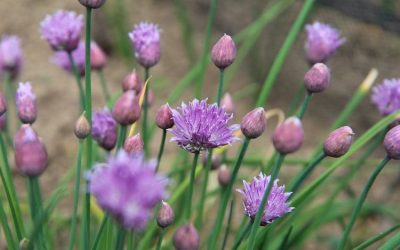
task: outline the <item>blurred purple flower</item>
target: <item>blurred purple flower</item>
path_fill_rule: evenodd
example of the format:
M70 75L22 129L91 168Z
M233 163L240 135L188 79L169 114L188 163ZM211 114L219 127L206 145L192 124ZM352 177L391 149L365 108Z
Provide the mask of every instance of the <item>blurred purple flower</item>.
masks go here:
M243 201L245 212L250 218L254 219L256 215L262 199L264 193L267 187L270 180L271 176L267 176L262 173L261 172L258 176L254 177L253 182L249 183L243 180L243 189L237 189L238 192L242 194ZM292 211L294 208L289 206L287 200L291 193L285 191L285 186L278 186L278 179L275 179L272 188L270 192L266 206L263 215L261 219L261 225L264 226L271 223L276 219Z
M151 161L145 161L143 154L129 154L120 149L116 156L110 156L106 164L99 164L95 165L93 171L88 174L89 186L89 192L94 196L101 207L128 229L136 230L140 230L144 229L149 219L152 218L152 210L158 204L167 196L166 187L168 181L165 177L155 173L155 162Z
M71 52L77 48L83 29L83 16L76 13L72 11L59 10L52 15L47 15L40 25L40 31L43 39L46 39L52 48L57 51L62 50L69 52Z
M337 29L334 28L327 24L322 23L318 22L314 22L313 24L308 24L305 28L307 32L307 40L305 44L306 56L309 62L313 64L320 62L324 62L328 60L345 41L345 39L341 37Z
M187 105L183 103L179 108L180 112L172 108L172 118L175 124L173 128L169 130L175 136L170 140L176 142L181 147L189 152L196 153L211 148L215 148L229 144L239 139L232 134L239 129L239 125L228 126L228 122L234 116L227 113L215 103L211 105L207 104L207 99L205 99L200 101L196 99Z
M36 101L36 97L34 93L30 82L25 82L27 83L20 82L19 85L18 89L16 91L16 105L18 116L23 123L27 123L32 124L36 119L37 114Z
M109 150L113 149L116 143L117 139L117 123L112 116L111 112L105 107L104 109L94 112L93 116L92 125L92 135L94 140L101 146L105 149Z
M135 56L139 63L144 67L151 67L158 63L161 54L160 49L160 30L157 25L152 23L146 22L142 22L134 26L133 31L128 34L133 44L133 47L135 52Z
M83 41L80 41L77 48L72 52L72 57L80 75L84 77L85 69L85 45ZM56 51L54 55L50 60L53 63L57 65L66 71L72 74L74 74L72 67L72 66L69 59L68 52L62 51Z
M386 79L379 85L374 87L372 91L372 95L371 100L377 107L381 115L385 116L390 114L400 109L400 78L398 79Z
M21 39L16 36L3 36L0 42L0 70L1 74L8 71L12 78L16 77L20 71L22 63L22 58Z

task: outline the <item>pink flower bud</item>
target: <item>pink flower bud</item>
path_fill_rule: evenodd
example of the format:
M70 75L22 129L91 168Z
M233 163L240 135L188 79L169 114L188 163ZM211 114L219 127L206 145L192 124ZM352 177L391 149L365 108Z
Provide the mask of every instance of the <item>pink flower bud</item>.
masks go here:
M307 90L311 93L316 93L324 91L329 85L330 83L330 70L325 64L321 63L317 63L313 65L311 69L309 69L305 75L304 79L304 83Z
M225 93L222 99L221 98L220 106L228 113L234 113L235 109L234 103L232 97L229 93Z
M144 147L144 144L142 139L139 133L135 135L128 137L125 141L124 146L124 150L129 153L133 153L142 152Z
M83 113L79 118L76 123L75 125L74 132L77 138L82 139L84 139L90 134L91 130L90 124L85 115L85 113Z
M200 238L198 233L192 223L191 223L183 225L179 228L178 228L173 237L173 244L177 250L195 250L199 249L200 242Z
M20 119L22 123L27 123L32 124L36 119L37 114L36 103L36 97L34 93L33 92L31 84L29 82L23 83L21 82L16 92L16 105L18 116Z
M224 69L233 63L236 57L236 53L237 51L236 46L232 38L228 35L224 34L213 47L211 53L211 57L213 62L216 66L222 70L223 69Z
M143 84L139 77L139 76L136 71L137 70L134 70L124 78L122 84L123 91L125 92L129 90L133 90L137 93L140 93L142 89Z
M123 126L126 126L132 124L138 120L140 116L141 110L139 105L139 101L134 91L130 90L122 94L122 95L116 102L112 111L112 115L115 120L120 124Z
M83 6L88 7L95 9L99 8L107 1L105 0L79 0L79 1Z
M400 125L398 125L394 127L387 132L384 139L384 147L389 157L396 160L400 159Z
M173 210L169 204L163 201L162 200L162 205L157 215L157 223L161 228L165 228L172 224L174 222L175 218L175 214Z
M97 70L102 70L105 65L106 65L107 61L107 57L104 51L100 48L96 42L92 41L91 44L91 65L92 69Z
M168 104L163 104L159 109L156 115L156 123L159 128L164 129L168 129L173 127L174 126L174 122L172 118L172 112Z
M5 113L7 109L6 100L3 94L0 91L0 116L4 114Z
M227 186L231 178L231 173L229 169L228 169L226 165L222 165L220 169L218 171L218 181L220 185L224 187Z
M326 156L335 157L335 158L340 157L348 152L349 149L353 141L354 133L352 129L348 126L344 126L344 127L339 128L330 133L324 143L324 145L323 149Z
M23 124L20 128L16 133L14 137L14 147L16 147L22 144L39 140L38 134L37 134L31 126L32 125L27 124Z
M298 150L301 146L303 142L304 138L304 133L301 121L296 117L290 117L282 123L278 125L273 134L272 138L273 144L275 148L279 153L283 154L287 154L292 153Z
M146 68L149 68L154 66L159 62L161 55L161 53L160 44L156 43L152 43L147 46L143 47L141 51L136 53L137 59L139 64Z
M222 160L220 155L216 154L214 154L212 155L211 164L211 170L215 170L219 168L221 164ZM202 161L204 167L208 166L207 165L208 157L208 153L204 153L206 154L203 154Z
M242 133L248 138L253 139L254 139L262 135L262 134L265 130L266 126L266 119L264 109L260 107L253 110L248 113L243 117L240 125Z

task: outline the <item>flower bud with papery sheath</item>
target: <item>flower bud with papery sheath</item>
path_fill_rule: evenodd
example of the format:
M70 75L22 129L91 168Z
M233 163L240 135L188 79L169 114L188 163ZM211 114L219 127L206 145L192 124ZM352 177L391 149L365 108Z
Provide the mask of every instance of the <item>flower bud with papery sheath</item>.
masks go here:
M384 147L389 157L393 159L398 160L400 159L400 125L398 125L394 127L387 132L384 139Z
M120 124L123 126L126 126L132 124L138 120L140 116L141 110L139 103L138 97L136 95L135 91L131 90L124 92L121 97L117 100L112 111L113 118Z
M89 122L86 117L84 112L79 118L75 124L74 131L75 134L77 138L81 139L85 139L90 133L91 129Z
M175 246L176 250L195 250L199 249L200 243L200 238L198 233L196 229L193 225L194 224L190 223L184 225L179 228L178 228L173 237L173 245Z
M211 57L213 62L218 68L223 69L224 69L232 64L235 60L237 51L236 46L232 38L228 35L224 34L217 42L213 47L211 53Z
M262 135L262 134L265 130L266 126L266 119L264 109L263 110L262 106L251 111L245 115L242 119L240 126L242 132L247 138L254 139Z
M129 136L128 139L127 137L124 143L124 150L129 153L132 153L143 152L144 144L142 139L139 133L133 136Z
M172 118L172 111L168 104L165 104L161 106L157 112L156 117L156 123L159 128L164 129L168 129L173 127L174 126L174 122Z
M161 228L165 228L172 224L174 222L175 218L175 214L173 210L169 204L163 201L161 207L158 212L157 217L157 223Z
M298 150L301 146L303 142L304 138L304 133L301 120L296 117L288 117L285 121L278 125L273 134L272 138L273 144L275 148L279 153L283 154L287 154L292 153Z
M321 63L316 63L318 64L314 64L312 68L305 73L304 82L305 86L308 92L312 93L316 93L324 91L329 85L330 83L330 71L328 67L325 64Z
M350 148L353 141L354 133L352 129L348 126L344 126L337 129L330 133L324 143L324 145L323 149L326 156L335 157L335 158L340 157L345 154L347 153Z

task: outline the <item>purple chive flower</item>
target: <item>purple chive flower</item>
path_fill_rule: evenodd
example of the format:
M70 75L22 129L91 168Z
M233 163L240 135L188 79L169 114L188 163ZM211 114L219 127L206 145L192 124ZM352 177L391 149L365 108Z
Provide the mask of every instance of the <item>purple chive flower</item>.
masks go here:
M152 23L146 22L142 22L134 26L133 31L128 34L133 44L133 47L135 52L135 56L139 63L144 67L148 68L153 66L159 62L161 54L160 43L160 30L157 25Z
M16 77L20 71L22 63L22 56L21 41L18 37L14 36L3 36L0 42L0 73L8 72L12 78Z
M167 179L159 174L155 173L155 161L145 161L143 154L129 154L120 149L116 156L110 156L106 164L99 164L95 165L93 170L88 174L89 186L89 192L94 196L101 207L128 229L137 230L141 230L145 228L148 220L152 218L152 209L163 200L167 195L166 191Z
M262 199L264 193L267 188L269 182L272 176L267 176L262 173L261 172L258 176L254 177L253 182L249 183L243 180L243 189L236 189L242 195L245 212L250 218L254 219L256 215ZM291 193L289 192L285 192L285 186L278 186L278 179L275 179L272 188L270 192L266 206L263 215L261 219L261 225L264 226L271 223L276 219L292 211L294 208L290 206L287 200Z
M72 11L59 10L52 15L47 15L40 25L40 31L43 39L46 39L52 48L57 51L62 50L69 52L71 52L77 48L83 29L83 16L76 13Z
M225 112L223 108L218 107L216 103L211 105L207 104L207 99L200 101L196 99L187 105L183 103L179 109L180 111L172 109L172 118L175 124L175 126L170 130L174 137L170 140L176 142L181 147L189 152L196 153L211 148L216 148L220 146L226 145L238 140L240 140L232 134L235 130L239 129L239 125L228 126L229 121L233 115Z
M112 116L111 112L106 108L102 110L93 113L92 128L92 135L94 140L102 147L107 150L112 150L116 144L117 138L117 123Z
M36 97L34 93L30 82L23 83L21 82L16 92L16 105L18 116L22 122L26 124L27 123L32 124L36 119L37 114L36 101Z
M339 31L327 24L322 23L318 22L314 22L313 24L308 24L305 28L307 32L307 40L305 44L306 57L311 64L314 64L320 62L324 62L328 60L345 41L345 39L341 37Z
M377 107L381 115L385 116L390 114L400 109L400 78L396 79L386 79L379 85L373 88L372 93L372 98L371 96L372 101Z
M84 77L85 71L85 45L83 41L80 41L77 48L72 52L72 57L80 75ZM63 51L59 51L54 54L54 56L49 60L53 63L57 65L63 69L64 70L72 74L74 74L72 67L72 66L69 59L68 52Z

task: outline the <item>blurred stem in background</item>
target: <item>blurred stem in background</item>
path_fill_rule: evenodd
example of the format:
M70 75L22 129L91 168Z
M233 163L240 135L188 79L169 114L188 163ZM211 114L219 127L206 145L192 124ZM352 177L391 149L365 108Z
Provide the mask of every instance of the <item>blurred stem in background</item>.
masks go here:
M212 28L215 21L216 12L217 4L217 0L211 0L210 3L210 8L207 23L207 27L204 42L203 54L202 55L200 65L200 69L197 76L195 77L197 78L195 90L195 97L200 100L202 93L202 89L205 76L205 72L207 67L208 55L210 51L211 45L211 38Z
M99 70L98 73L99 78L102 90L105 100L106 104L108 104L110 100L110 93L108 89L107 82L105 77L104 72L103 70Z
M144 149L145 157L149 157L149 144L148 127L147 120L149 104L148 103L149 87L148 78L149 80L150 68L145 66L144 71L144 82L147 83L145 88L143 104L142 111L143 109L142 126L142 134L144 146Z
M12 80L11 74L7 71L6 70L3 74L3 89L5 93L6 101L8 105L7 110L8 111L4 113L6 121L5 128L5 133L7 142L10 147L13 147L12 136L12 131L11 129L13 125L11 122L11 118L9 114L9 113L13 114L11 113L14 111L9 108L14 106L10 105L11 103L15 103L14 101L15 97L14 93L15 93L13 85Z
M189 16L187 15L188 11L183 0L174 0L175 10L176 16L181 29L181 32L187 56L191 65L193 65L196 60L197 57L193 37L193 27Z
M69 61L71 65L72 71L76 79L77 86L78 86L80 101L80 107L81 107L80 111L83 111L85 108L85 96L81 79L81 76L79 72L75 62L72 55L72 52L68 52L67 54L68 54Z

